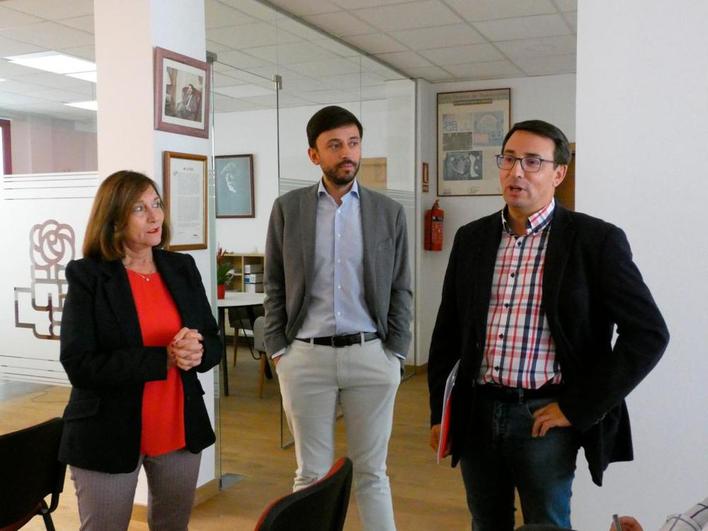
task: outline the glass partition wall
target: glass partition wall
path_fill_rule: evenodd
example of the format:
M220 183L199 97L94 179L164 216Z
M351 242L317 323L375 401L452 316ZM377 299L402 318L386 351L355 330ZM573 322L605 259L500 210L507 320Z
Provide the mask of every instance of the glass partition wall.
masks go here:
M415 84L412 80L337 40L269 6L254 0L241 0L226 12L224 5L207 1L207 48L216 54L214 65L213 100L215 109L213 143L215 157L252 155L254 217L226 217L219 213L219 168L215 171L217 204L216 239L223 249L239 255L263 254L270 211L275 198L292 189L310 185L321 178L320 169L308 160L305 126L312 114L326 105L339 105L353 112L363 124L362 162L358 177L360 184L373 188L401 203L405 209L408 227L409 257L412 275L411 288L415 286L415 246L417 239L415 136ZM224 487L238 474L249 475L249 465L236 448L242 438L234 432L234 410L240 406L238 400L221 396L219 411L221 469ZM250 402L256 392L255 382L246 382L240 390L237 376L231 383L231 394L250 404L254 415L263 418L273 414L273 422L280 420L281 446L287 446L289 432L281 414L267 409L263 402L269 398L268 393L276 393L271 409L280 407L276 383L267 385L265 399ZM416 351L413 343L408 353L406 375L412 375L416 363ZM208 27L218 18L233 21L236 26ZM228 362L233 378L241 362L232 360L230 348ZM240 360L247 348L242 345L238 355Z

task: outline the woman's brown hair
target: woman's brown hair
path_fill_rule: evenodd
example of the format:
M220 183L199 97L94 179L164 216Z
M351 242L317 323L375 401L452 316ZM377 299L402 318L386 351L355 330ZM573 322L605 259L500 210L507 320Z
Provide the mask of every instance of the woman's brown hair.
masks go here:
M124 231L134 205L148 188L153 188L163 202L156 185L152 180L143 174L127 170L122 170L112 174L100 184L95 198L89 218L83 244L83 256L108 261L123 258L125 254L124 247ZM168 245L170 237L170 227L168 215L166 211L162 227L162 235L159 247L164 247Z

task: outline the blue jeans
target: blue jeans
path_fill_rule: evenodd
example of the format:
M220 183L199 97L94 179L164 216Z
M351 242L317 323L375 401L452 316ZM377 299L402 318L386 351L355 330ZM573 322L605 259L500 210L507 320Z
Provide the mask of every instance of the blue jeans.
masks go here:
M474 434L461 456L461 469L474 531L512 531L514 527L514 488L518 489L525 524L550 524L570 528L570 502L578 445L577 432L572 428L553 428L543 437L532 438L533 412L555 400L547 398L532 399L521 403L508 403L485 398L477 398L472 417Z

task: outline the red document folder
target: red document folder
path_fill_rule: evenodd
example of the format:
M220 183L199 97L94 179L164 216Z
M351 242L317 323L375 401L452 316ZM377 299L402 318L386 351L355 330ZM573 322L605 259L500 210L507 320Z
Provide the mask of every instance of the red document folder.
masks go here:
M450 429L451 397L459 367L460 361L459 359L453 367L446 381L444 392L441 419L440 435L438 443L437 456L437 464L449 453L450 447L450 437L449 439Z

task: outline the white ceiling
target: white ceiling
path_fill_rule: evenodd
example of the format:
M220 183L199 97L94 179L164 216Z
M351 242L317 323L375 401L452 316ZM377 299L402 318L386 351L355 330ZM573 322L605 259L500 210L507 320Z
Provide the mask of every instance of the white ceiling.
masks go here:
M570 73L575 71L577 0L270 0L206 0L207 49L216 53L214 102L217 113L274 107L275 95L271 79L276 72L283 77L280 105L324 104L382 97L386 90L386 81L408 77L437 82L492 79ZM64 103L95 98L95 84L14 65L1 58L8 56L47 50L55 50L94 61L93 0L0 0L0 80L0 111L26 112L78 120L94 120L93 112L66 107ZM334 35L340 42L329 40L322 32ZM347 43L362 51L363 55L341 43Z

